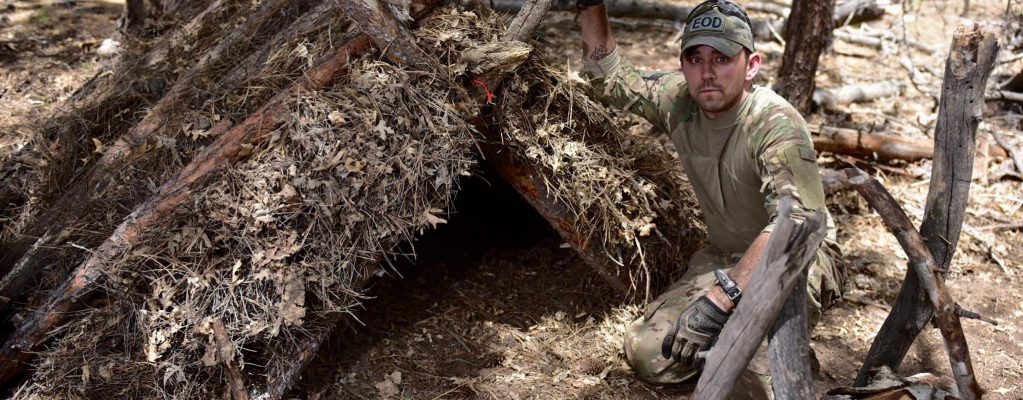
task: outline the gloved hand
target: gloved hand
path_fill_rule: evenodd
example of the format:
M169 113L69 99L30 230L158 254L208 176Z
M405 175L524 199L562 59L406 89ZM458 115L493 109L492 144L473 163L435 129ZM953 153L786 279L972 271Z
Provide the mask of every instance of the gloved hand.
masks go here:
M577 9L581 10L586 8L592 6L598 5L603 3L603 0L577 0Z
M697 358L697 353L709 349L722 329L729 316L710 300L706 296L702 296L682 311L676 321L669 330L662 343L662 356L666 358L673 358L678 362L695 368L703 361Z

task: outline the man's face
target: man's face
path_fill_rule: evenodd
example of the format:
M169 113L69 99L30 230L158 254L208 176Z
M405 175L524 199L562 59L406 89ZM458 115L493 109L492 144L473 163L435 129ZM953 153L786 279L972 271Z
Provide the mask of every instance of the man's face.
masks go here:
M706 115L712 119L738 105L742 100L747 92L747 88L759 70L760 58L759 54L754 53L747 57L743 51L733 57L729 57L710 46L702 45L684 52L680 61L683 74L688 84L688 90L698 106Z

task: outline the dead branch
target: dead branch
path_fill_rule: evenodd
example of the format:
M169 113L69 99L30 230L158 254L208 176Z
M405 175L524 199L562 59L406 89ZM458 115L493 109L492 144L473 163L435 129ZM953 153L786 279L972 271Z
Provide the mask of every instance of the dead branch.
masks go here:
M883 81L870 84L860 85L852 85L835 88L819 88L813 92L813 102L824 109L833 110L839 106L845 104L872 101L881 98L895 96L901 93L905 83L898 81Z
M927 241L933 266L936 270L946 270L958 241L967 203L972 171L976 131L981 118L984 90L997 53L997 35L989 28L982 28L967 20L956 29L946 65L945 78L935 135L935 158L923 223L920 232ZM951 315L950 298L938 299L943 286L942 277L924 273L922 265L915 273L908 273L896 302L874 341L856 380L857 385L865 384L871 369L885 364L897 371L910 346L921 331L931 319L936 310L939 314L938 322L949 348L952 369L961 394L966 398L979 398L980 390L973 376L965 340L959 328L957 338L958 319ZM921 262L913 262L915 268Z
M962 318L973 319L988 323L995 326L999 325L998 321L991 318L985 316L979 313L962 308L960 304L956 303L955 306L955 314Z
M747 366L757 348L774 324L779 313L793 290L806 290L795 287L800 275L804 275L826 233L823 213L817 213L798 226L788 216L792 199L787 197L780 202L778 223L770 238L764 254L759 261L744 295L745 301L741 302L726 324L715 345L707 354L706 363L692 398L703 400L727 399L736 380Z
M234 362L234 358L236 349L234 344L231 340L222 321L219 318L213 321L213 330L217 348L216 357L219 362L226 367L228 371L227 378L232 400L249 400L249 396L247 390L244 377L239 368Z
M985 98L988 100L1003 100L1008 101L1019 102L1023 103L1023 93L1007 91L1008 90L998 90L994 91Z
M910 260L911 274L916 276L933 310L937 310L935 319L945 340L948 354L959 389L964 398L980 399L981 391L974 376L967 343L958 317L955 312L955 303L950 296L941 276L942 271L929 251L922 235L916 231L900 205L882 185L859 169L852 168L844 170L849 182L868 202L902 246ZM874 345L891 346L889 342L882 342L880 335L875 340ZM892 315L897 311L893 308Z
M332 84L348 72L347 60L370 49L371 41L366 35L357 35L349 40L335 53L322 58L297 82L289 88L277 94L262 107L223 135L202 151L172 179L162 185L153 196L135 209L122 223L60 287L51 293L44 305L8 338L0 351L0 385L8 384L21 370L23 364L30 356L29 351L44 340L47 333L65 320L69 312L77 307L78 303L103 276L102 269L112 258L132 245L142 233L188 198L196 182L223 165L236 161L246 155L242 150L250 148L272 129L285 113L287 100L297 94ZM432 0L426 0L423 14L428 12L439 2Z
M809 326L807 318L807 298L808 269L798 275L792 292L785 303L769 335L769 354L773 393L776 399L794 399L813 400L817 399L814 386L813 373L811 369L809 333Z

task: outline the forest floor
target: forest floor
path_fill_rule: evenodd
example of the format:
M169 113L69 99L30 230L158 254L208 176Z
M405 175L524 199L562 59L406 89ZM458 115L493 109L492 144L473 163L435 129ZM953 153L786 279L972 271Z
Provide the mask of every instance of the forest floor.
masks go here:
M415 245L416 261L394 261L402 277L384 276L375 281L356 323L345 325L306 373L297 398L686 398L686 388L657 388L636 380L622 356L622 337L626 324L641 314L645 299L625 301L599 279L513 191L484 170L482 176L466 180L448 224L423 236ZM991 399L1023 399L1023 231L1023 187L1018 179L1004 174L1005 161L984 157L993 130L1000 132L1017 148L1023 148L1020 104L987 102L978 138L980 144L964 229L948 281L953 296L963 307L999 321L998 327L972 319L963 321L979 381ZM24 144L34 128L106 61L95 51L111 33L122 5L116 3L7 1L0 7L0 156ZM930 53L895 45L878 50L839 41L823 58L817 82L821 88L894 79L907 83L902 95L806 116L812 122L925 138L932 133L946 49L960 17L961 2L933 1L890 5L884 18L842 31L888 32L896 39L907 36L941 51ZM819 392L851 383L906 274L906 257L895 240L854 193L838 193L829 199L850 273L845 301L827 312L811 338L821 370L816 378ZM884 163L825 154L820 161L833 169L854 165L871 171L888 187L917 224L922 216L928 188L930 163ZM612 28L626 57L646 69L677 70L678 44L670 42L672 27L635 20L616 20ZM569 13L551 13L541 30L546 54L577 67L578 24ZM942 340L936 329L927 329L916 342L903 365L903 374L926 372L950 376ZM971 1L971 19L1001 23L1006 17L1004 0ZM775 43L757 43L766 63L759 84L770 86L780 63L782 45ZM1019 61L999 65L992 80L1020 70ZM632 128L636 135L652 136L647 124L638 122ZM906 59L917 69L916 85L909 84ZM1019 29L1020 2L1012 2L1016 23L1007 33Z

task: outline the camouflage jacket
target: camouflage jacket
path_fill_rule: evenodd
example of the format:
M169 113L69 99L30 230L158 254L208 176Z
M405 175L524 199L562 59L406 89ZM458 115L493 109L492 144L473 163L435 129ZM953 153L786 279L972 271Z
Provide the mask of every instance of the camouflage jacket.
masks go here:
M603 100L647 119L660 131L669 135L677 150L687 175L690 179L708 229L708 241L722 254L744 253L762 231L771 231L775 223L779 197L788 194L795 199L790 214L797 221L804 220L814 209L827 211L815 154L805 121L789 103L768 88L754 86L744 100L732 110L713 120L705 117L688 93L685 79L680 72L643 73L621 56L617 49L604 59L584 64L583 71ZM824 242L838 254L833 221L827 214L828 234Z

